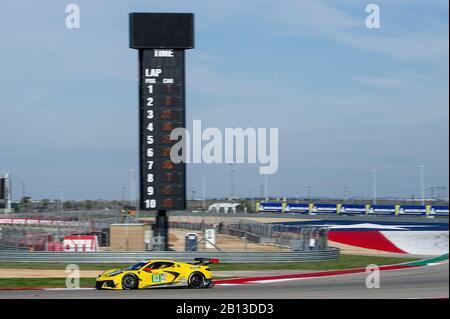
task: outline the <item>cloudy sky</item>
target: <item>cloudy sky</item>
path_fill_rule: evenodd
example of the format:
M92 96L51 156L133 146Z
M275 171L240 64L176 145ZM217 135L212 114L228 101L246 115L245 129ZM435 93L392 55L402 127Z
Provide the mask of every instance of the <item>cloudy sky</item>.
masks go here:
M15 199L22 195L22 181L26 182L26 193L36 199L57 197L58 188L63 188L65 199L121 198L121 186L129 186L129 170L138 168L137 117L137 51L128 48L128 13L136 11L149 12L194 12L196 20L196 48L187 53L188 123L201 118L205 127L279 128L280 166L278 173L269 178L271 196L305 196L309 184L316 196L342 196L345 188L351 196L368 196L371 192L371 170L377 168L379 195L408 197L420 194L419 164L426 165L426 186L448 186L449 144L449 50L448 0L377 0L373 1L285 0L276 1L262 0L146 0L125 1L51 0L33 1L2 0L0 5L0 170L13 173ZM189 191L201 192L202 175L207 175L207 197L222 197L230 194L229 166L225 165L188 165ZM263 180L256 165L244 165L236 169L236 193L243 196L260 196ZM65 8L68 3L77 3L81 9L81 30L67 29ZM381 29L367 29L365 6L373 2L381 7Z

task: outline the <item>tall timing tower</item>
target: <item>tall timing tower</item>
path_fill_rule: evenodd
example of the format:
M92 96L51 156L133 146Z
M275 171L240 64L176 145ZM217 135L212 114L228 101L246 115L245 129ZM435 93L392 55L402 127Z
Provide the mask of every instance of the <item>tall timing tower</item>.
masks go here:
M171 161L170 154L172 146L179 141L170 140L170 133L177 128L185 128L185 50L194 48L194 15L189 13L130 13L130 47L138 50L139 60L139 120L140 162L140 209L146 211L156 211L157 215L154 231L154 250L168 251L168 219L167 212L171 210L184 210L186 206L186 168L185 163L176 164Z

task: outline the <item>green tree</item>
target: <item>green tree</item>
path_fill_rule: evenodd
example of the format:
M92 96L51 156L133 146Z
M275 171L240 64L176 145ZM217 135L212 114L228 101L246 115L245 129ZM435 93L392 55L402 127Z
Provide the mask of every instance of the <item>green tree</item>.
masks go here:
M89 210L93 208L93 202L90 200L86 200L85 203L85 207L88 211Z
M48 209L50 204L50 200L48 199L42 199L40 203L41 208L42 208L46 210Z
M71 210L69 209L73 209L73 203L70 201L65 201L64 204L64 209Z

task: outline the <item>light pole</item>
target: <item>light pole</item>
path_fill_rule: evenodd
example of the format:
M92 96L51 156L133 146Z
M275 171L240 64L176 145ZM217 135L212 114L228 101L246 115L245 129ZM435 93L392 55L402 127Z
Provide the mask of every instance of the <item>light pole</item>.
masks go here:
M307 186L308 198L309 203L312 199L312 186L310 185Z
M25 198L26 196L26 183L24 180L22 183L22 198Z
M135 177L135 170L129 170L130 174L130 206L134 207L136 200L134 199Z
M123 203L125 200L125 192L126 188L125 186L121 186L121 202Z
M268 202L269 200L269 184L268 175L266 175L268 174L264 175L264 193L265 201Z
M424 169L425 171L425 165L420 165L420 179L421 197L421 204L424 205L425 205L425 174Z
M206 175L202 175L202 208L205 212L206 208Z
M230 195L230 199L234 198L234 174L235 168L234 164L230 164Z
M349 195L349 191L347 187L345 186L344 185L343 192L343 197L344 201L348 201Z
M138 190L137 180L135 174L136 171L132 169L133 170L129 170L130 174L130 205L131 207L135 207L136 211L136 218L137 222L139 220L140 210L138 201L137 188Z
M372 171L372 179L373 197L373 205L377 205L377 171L378 170L374 169Z
M60 212L63 212L64 207L63 204L63 188L59 188L58 190L59 194L59 199L60 203L59 208Z

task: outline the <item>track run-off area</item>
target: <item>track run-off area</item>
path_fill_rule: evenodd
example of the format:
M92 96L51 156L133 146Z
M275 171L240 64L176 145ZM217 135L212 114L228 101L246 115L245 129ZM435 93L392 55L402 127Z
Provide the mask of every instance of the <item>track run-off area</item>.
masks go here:
M267 277L218 280L214 288L194 290L182 288L159 288L131 291L99 291L91 288L69 289L0 290L0 299L143 299L263 299L311 299L376 299L439 298L449 298L449 276L448 255L423 261L380 267L380 283L379 288L367 288L366 281L369 274L363 269L354 269L335 271L330 271L302 274L292 274Z

